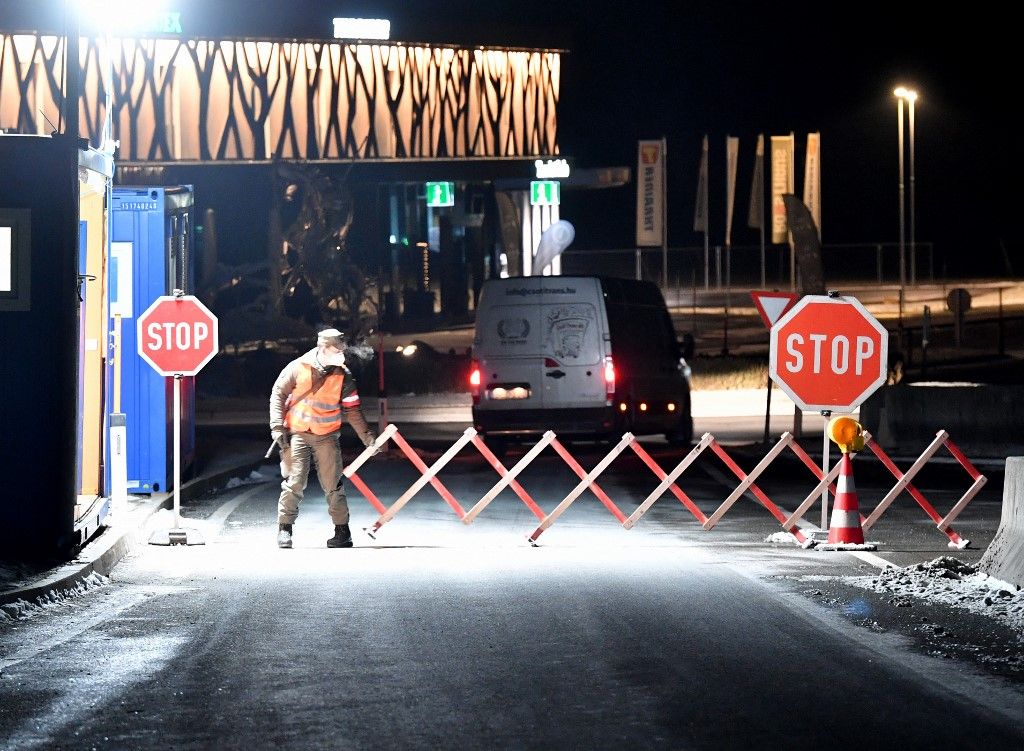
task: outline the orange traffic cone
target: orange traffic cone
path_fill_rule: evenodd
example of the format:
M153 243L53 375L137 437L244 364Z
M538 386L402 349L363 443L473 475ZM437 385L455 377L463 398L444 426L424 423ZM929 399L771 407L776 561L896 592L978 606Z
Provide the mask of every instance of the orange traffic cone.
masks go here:
M842 456L840 473L838 479L837 492L831 517L827 544L850 544L863 545L865 541L860 519L858 499L852 471L852 462L849 452L844 452Z

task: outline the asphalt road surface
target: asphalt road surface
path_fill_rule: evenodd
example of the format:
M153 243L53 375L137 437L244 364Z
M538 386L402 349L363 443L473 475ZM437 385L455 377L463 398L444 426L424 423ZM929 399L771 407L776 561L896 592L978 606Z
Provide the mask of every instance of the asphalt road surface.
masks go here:
M903 637L800 595L797 582L820 574L871 568L863 559L764 543L779 527L761 506L745 497L708 533L671 495L664 498L626 532L593 496L585 492L532 547L525 539L539 521L515 495L505 491L470 525L462 524L433 488L426 487L371 539L362 531L379 517L350 487L355 549L325 549L331 530L322 493L313 480L296 526L296 548L282 551L274 546L277 485L268 463L263 481L212 494L184 508L184 524L206 538L202 546L146 546L116 567L112 580L55 609L0 630L0 747L17 749L490 748L682 749L867 747L876 748L1018 748L1024 743L1022 682L986 673L968 662L924 655ZM557 456L545 455L521 477L522 484L547 512L578 482ZM458 499L479 499L498 478L492 469L470 455L460 456L438 476ZM621 469L601 479L601 486L629 514L658 481L628 456ZM359 475L389 504L417 477L405 461L377 457ZM712 471L695 471L679 484L709 513L729 492ZM926 527L922 536L876 530L908 555L944 550L945 537ZM965 528L990 531L993 499L983 496ZM774 498L796 498L797 484L765 477ZM902 509L891 524L922 527L911 509ZM588 468L597 455L577 447Z

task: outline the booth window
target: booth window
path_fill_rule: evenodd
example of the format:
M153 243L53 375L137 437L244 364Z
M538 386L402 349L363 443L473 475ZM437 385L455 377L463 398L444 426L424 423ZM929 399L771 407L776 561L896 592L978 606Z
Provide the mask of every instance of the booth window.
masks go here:
M0 209L0 311L13 311L28 310L30 306L30 211L18 209Z

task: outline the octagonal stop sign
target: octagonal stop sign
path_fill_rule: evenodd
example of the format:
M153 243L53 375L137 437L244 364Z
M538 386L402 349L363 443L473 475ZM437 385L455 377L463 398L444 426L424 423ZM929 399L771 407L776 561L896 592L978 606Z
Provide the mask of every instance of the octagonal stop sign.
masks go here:
M771 328L769 375L802 410L813 411L850 412L886 381L888 362L888 332L857 299L826 296L805 296Z
M137 324L138 353L159 373L165 376L183 375L190 376L197 374L218 351L218 320L197 298L190 296L162 296L157 298L139 318Z

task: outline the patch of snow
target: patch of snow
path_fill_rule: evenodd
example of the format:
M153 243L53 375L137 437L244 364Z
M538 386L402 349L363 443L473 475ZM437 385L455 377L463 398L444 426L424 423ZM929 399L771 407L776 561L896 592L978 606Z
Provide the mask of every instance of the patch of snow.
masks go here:
M779 531L770 535L764 539L764 543L776 544L795 545L799 546L800 544L795 536L785 531Z
M982 384L975 382L949 382L919 381L908 384L912 387L926 387L930 388L943 387L980 387Z
M842 551L861 550L868 551L877 550L878 544L869 542L863 543L826 543L815 544L814 549L824 551Z
M105 585L109 582L109 578L94 572L77 582L71 587L65 590L48 592L31 601L21 599L0 606L0 625L10 623L67 604L75 598L97 587Z
M254 470L245 478L231 477L225 485L225 489L233 489L242 486L265 482L269 479L263 475L258 470Z
M785 531L780 531L770 535L764 539L765 543L781 545L794 545L806 549L813 547L818 543L810 536L806 536L802 543L795 535Z
M1010 627L1024 638L1024 591L1014 585L990 576L953 557L943 556L931 561L901 568L897 567L885 569L872 576L842 577L845 582L872 591L910 597L963 609L992 618Z

